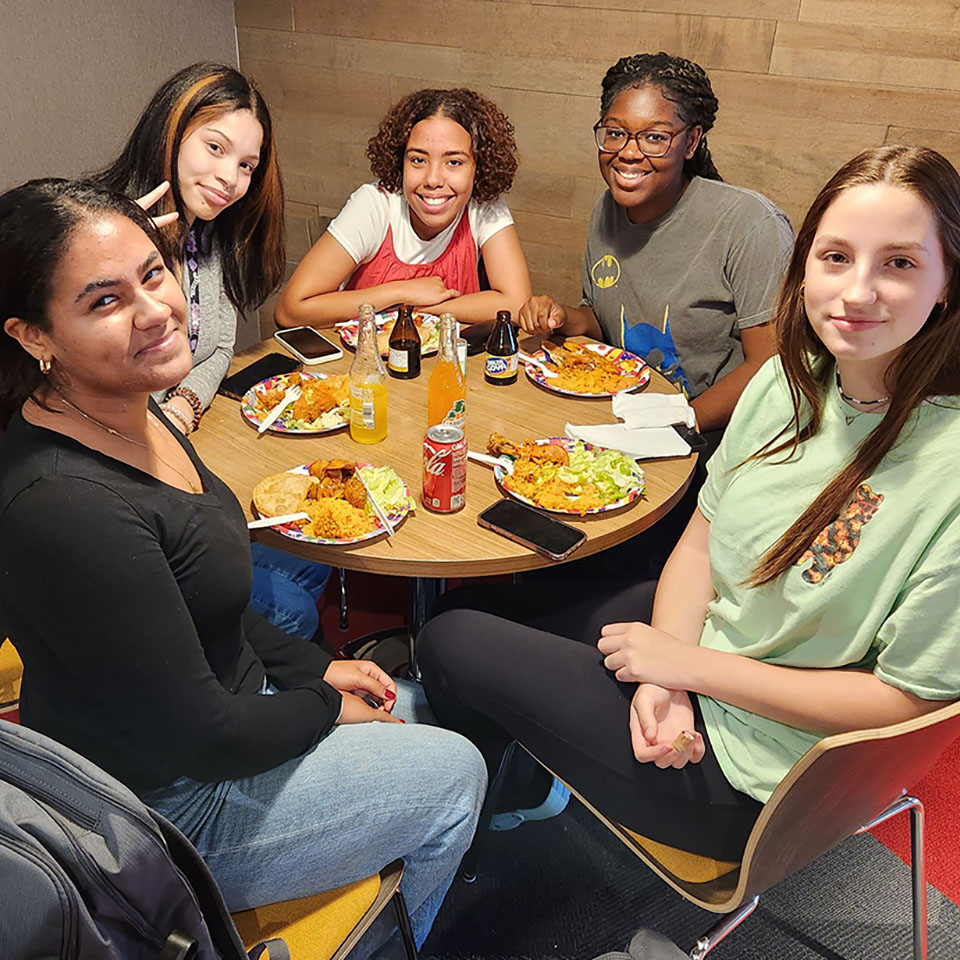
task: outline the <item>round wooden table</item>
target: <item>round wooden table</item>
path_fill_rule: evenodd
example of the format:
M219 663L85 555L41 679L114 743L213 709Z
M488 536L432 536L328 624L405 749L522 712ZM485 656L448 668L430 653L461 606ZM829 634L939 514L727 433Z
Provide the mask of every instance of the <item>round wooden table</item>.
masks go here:
M420 506L422 441L426 430L427 388L436 357L424 358L421 377L407 381L388 378L388 428L386 440L371 446L351 441L348 429L314 436L292 436L268 432L261 435L241 416L238 402L218 395L192 439L205 464L228 484L251 516L252 488L262 477L319 459L339 458L391 465L407 484L419 505L396 530L396 535L349 546L319 546L296 541L270 530L256 531L256 538L270 545L340 568L404 577L443 578L511 573L555 564L552 560L477 525L478 514L502 497L491 468L468 461L465 509L453 514L435 514ZM515 385L495 386L484 382L482 354L467 359L467 440L471 449L485 451L488 435L494 430L514 440L563 436L565 424L615 423L610 399L585 400L560 395L533 385L521 370ZM586 541L569 559L578 559L616 545L649 527L670 510L689 485L697 455L680 458L642 461L646 479L646 494L631 505L606 514L559 518L588 532ZM269 340L236 356L230 371L235 371L280 345ZM326 373L347 373L353 356L347 352L343 359L307 368ZM646 391L673 392L675 388L654 372ZM536 339L523 342L522 349L535 349Z

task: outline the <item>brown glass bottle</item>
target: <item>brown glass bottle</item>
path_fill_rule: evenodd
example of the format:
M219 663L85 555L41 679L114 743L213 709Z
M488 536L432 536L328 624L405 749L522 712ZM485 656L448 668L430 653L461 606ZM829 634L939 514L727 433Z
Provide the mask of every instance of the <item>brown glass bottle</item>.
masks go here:
M510 311L502 310L497 313L496 322L488 338L486 345L485 380L493 385L505 385L514 383L517 379L519 346L514 328L512 324Z
M413 319L413 306L404 305L399 308L398 316L389 338L389 348L388 371L392 377L403 379L412 379L418 377L421 371L421 341L419 332Z

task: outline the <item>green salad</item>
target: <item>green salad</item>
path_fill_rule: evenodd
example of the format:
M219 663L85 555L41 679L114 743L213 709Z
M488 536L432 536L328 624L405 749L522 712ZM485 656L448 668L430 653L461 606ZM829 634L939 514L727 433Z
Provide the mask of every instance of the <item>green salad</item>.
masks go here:
M587 449L582 441L577 440L569 448L569 465L558 465L556 476L563 482L577 485L587 483L593 484L605 502L612 503L623 499L629 491L638 487L642 493L645 488L644 472L635 460L619 451L601 448Z
M415 501L409 494L405 484L392 467L386 466L377 467L365 466L359 471L368 489L378 504L385 513L394 513L407 508L412 511L415 507ZM372 513L372 506L368 504L368 508Z

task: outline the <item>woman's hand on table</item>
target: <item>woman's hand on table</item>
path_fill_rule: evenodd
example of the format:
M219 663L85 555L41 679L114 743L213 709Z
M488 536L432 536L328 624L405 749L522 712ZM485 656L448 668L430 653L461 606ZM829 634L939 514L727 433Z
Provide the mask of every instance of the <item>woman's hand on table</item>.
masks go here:
M567 311L563 305L548 295L540 295L532 297L525 302L518 313L518 321L523 332L533 335L540 334L548 334L563 327L567 321Z
M679 769L689 763L700 763L705 753L705 745L702 737L694 728L694 717L690 695L683 691L670 690L653 683L640 683L631 701L629 713L629 727L633 751L637 760L642 763L652 762L660 769L671 767ZM685 749L677 751L673 745L679 735L685 732L691 733L695 739Z
M434 276L413 279L402 281L402 302L407 303L420 308L433 307L460 296L460 291L447 287L443 279Z
M170 182L165 180L152 190L135 201L145 212L160 200L170 190ZM179 215L176 211L151 218L154 225L158 229L166 226L176 221Z
M679 640L670 634L644 623L610 623L602 628L598 648L604 655L604 666L615 673L616 679L622 682L654 683L670 689L687 689L690 661L697 656L698 648Z
M373 662L364 660L334 660L329 665L324 675L324 680L344 695L339 723L352 723L376 721L404 722L390 716L396 701L396 684L390 676ZM370 706L366 698L371 698L380 703L377 707Z

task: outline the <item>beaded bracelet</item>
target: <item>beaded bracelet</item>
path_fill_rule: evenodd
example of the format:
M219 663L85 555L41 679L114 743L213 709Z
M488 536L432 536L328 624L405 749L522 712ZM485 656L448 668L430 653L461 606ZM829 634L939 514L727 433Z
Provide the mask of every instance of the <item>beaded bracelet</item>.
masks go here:
M178 396L184 398L190 406L193 412L193 421L190 429L196 430L199 426L203 413L203 407L196 393L188 388L180 386L173 390L167 399L171 399Z
M163 403L160 407L168 417L173 417L182 424L185 434L189 434L193 429L186 417L179 409L168 403Z

